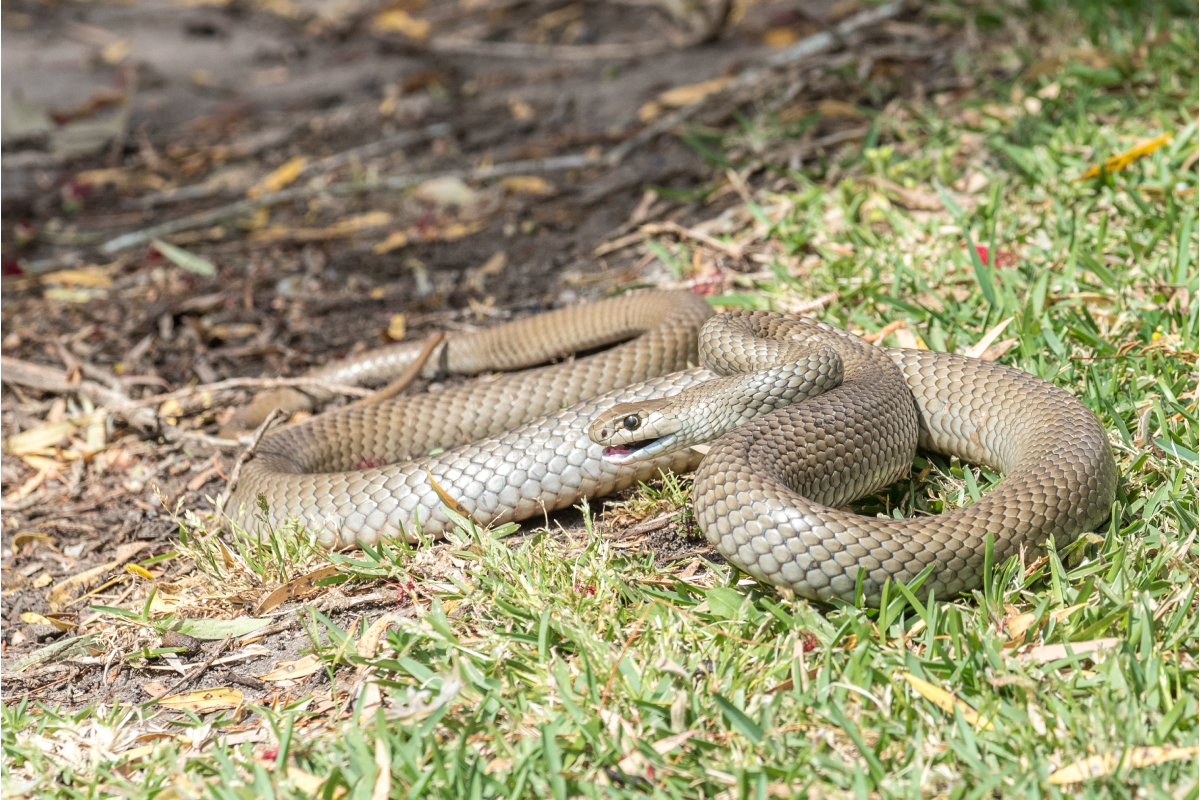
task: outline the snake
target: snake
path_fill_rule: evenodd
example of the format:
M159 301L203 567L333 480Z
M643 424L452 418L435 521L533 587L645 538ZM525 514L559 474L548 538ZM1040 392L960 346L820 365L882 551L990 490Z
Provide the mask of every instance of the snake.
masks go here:
M686 291L642 291L575 306L447 338L422 369L430 376L511 370L423 393L355 403L267 432L243 470L225 511L235 521L279 526L294 519L325 548L347 548L398 536L414 542L444 534L468 516L483 526L528 519L649 481L664 471L694 472L692 502L699 530L731 564L754 578L811 600L879 603L886 583L919 584L917 596L947 598L980 587L989 548L995 564L1043 546L1051 538L1061 548L1109 518L1119 476L1104 427L1088 407L1069 393L1023 370L955 353L884 347L809 317L762 311L713 312L705 299ZM907 476L919 449L1002 472L999 483L960 508L902 518L857 514L847 506ZM414 363L420 343L404 344L324 367L321 378L338 383L366 374L378 379ZM569 355L616 345L583 358Z

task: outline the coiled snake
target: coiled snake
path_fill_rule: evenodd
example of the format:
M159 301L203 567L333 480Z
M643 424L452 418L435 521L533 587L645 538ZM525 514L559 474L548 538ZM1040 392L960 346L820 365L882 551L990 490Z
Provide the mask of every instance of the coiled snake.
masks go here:
M447 341L426 369L449 373L518 368L636 337L597 355L423 394L350 405L266 434L226 506L232 516L249 516L262 494L272 524L299 517L327 548L374 542L381 536L437 535L451 525L431 478L483 524L525 519L625 488L665 470L686 471L698 467L693 490L696 518L703 532L725 557L752 576L817 600L853 599L861 569L865 599L877 603L885 580L909 582L931 563L934 568L920 591L944 597L979 586L988 533L998 562L1053 535L1060 547L1107 518L1115 493L1117 470L1105 432L1092 412L1063 390L1019 370L956 354L876 347L851 334L807 318L764 312L736 312L713 317L704 300L686 293L644 292L545 314ZM917 447L1001 470L1004 479L972 505L938 515L900 519L872 518L837 509L906 475ZM400 370L415 358L416 346L403 346L332 365L318 375L334 383ZM716 438L704 458L690 446Z

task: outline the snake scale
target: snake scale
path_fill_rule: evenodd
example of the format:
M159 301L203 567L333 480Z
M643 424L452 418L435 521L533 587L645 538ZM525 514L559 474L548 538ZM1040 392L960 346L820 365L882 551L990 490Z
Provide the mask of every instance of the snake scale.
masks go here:
M1019 370L956 354L880 347L813 319L766 312L734 312L714 317L702 298L680 292L643 292L560 310L447 340L426 366L427 375L512 370L624 341L595 355L452 386L436 392L356 403L267 433L244 470L226 509L235 518L249 516L261 494L272 525L298 517L327 548L374 542L381 536L436 536L451 525L431 478L483 524L525 519L628 487L666 470L696 472L693 493L697 522L709 540L736 566L755 577L809 598L853 600L861 570L864 598L877 603L885 580L909 582L932 564L920 593L946 597L980 585L987 534L992 537L996 562L1053 538L1060 547L1107 518L1118 476L1106 434L1093 413L1065 391ZM867 517L838 509L905 476L918 448L997 468L1006 477L967 507L936 515L900 519ZM413 362L419 347L407 344L325 367L318 376L333 383L383 377ZM704 457L690 446L715 438Z

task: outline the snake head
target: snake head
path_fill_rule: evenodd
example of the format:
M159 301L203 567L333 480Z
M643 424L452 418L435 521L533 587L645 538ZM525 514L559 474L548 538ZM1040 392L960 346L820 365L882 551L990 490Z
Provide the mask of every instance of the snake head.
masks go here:
M674 444L674 434L680 429L679 421L662 413L665 401L650 400L631 404L618 404L600 414L589 426L588 433L592 441L605 446L603 453L604 461L624 465L656 457L678 448Z

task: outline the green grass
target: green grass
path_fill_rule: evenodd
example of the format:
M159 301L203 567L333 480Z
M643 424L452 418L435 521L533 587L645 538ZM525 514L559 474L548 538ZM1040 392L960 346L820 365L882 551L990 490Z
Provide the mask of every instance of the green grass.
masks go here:
M1094 41L1113 66L1068 60L1041 76L992 86L965 103L908 109L876 120L884 146L850 151L791 178L796 188L767 199L754 213L779 254L774 279L752 283L726 303L782 307L833 290L841 296L825 319L853 330L874 331L897 319L932 349L963 350L1010 316L1002 338L1017 339L1001 360L1065 387L1090 406L1109 432L1122 477L1111 523L1066 552L1041 552L991 567L980 593L923 604L897 589L880 609L815 607L716 568L716 578L697 586L610 545L592 526L578 540L545 531L515 542L465 523L449 546L421 552L387 548L333 560L354 578L413 585L421 612L395 620L376 656L356 655L369 619L343 630L314 608L302 614L315 653L333 679L334 713L295 701L166 725L173 733L218 737L200 753L168 740L142 762L123 764L124 738L154 707L56 709L21 703L3 711L4 793L82 797L304 797L285 767L327 778L322 795L370 796L386 764L392 797L951 797L1197 797L1195 757L1138 768L1119 758L1134 746L1190 747L1197 744L1197 400L1196 25L1191 22L1156 20L1159 39L1143 50L1145 27L1110 27ZM997 479L985 469L921 459L913 482L861 503L864 513L912 513L968 503ZM245 539L228 562L200 538L186 542L217 587L237 588L304 573L290 558L317 556ZM1118 173L1077 182L1091 165L1165 131L1174 141ZM678 507L689 486L685 480L644 490L625 508L638 516ZM1117 757L1110 774L1062 787L1048 783L1055 770L1093 755ZM279 745L226 745L221 730L264 718ZM950 213L927 215L903 210L890 184L944 198ZM947 712L914 691L905 673L942 688L962 703ZM372 669L387 702L363 709L361 666ZM973 204L951 187L974 171L988 178ZM1095 658L1070 654L1072 642L1118 640ZM766 114L738 135L769 140L779 129ZM1043 661L1021 655L1030 645L1066 644L1064 655ZM1030 622L1013 649L1007 622ZM988 247L988 263L977 258L968 241ZM969 722L971 709L991 721L991 729ZM1040 91L1041 114L1023 110Z

